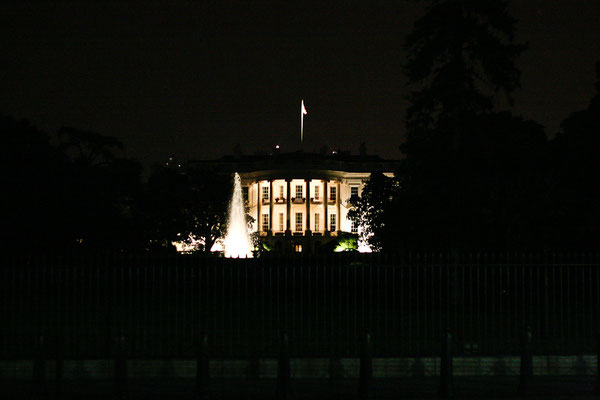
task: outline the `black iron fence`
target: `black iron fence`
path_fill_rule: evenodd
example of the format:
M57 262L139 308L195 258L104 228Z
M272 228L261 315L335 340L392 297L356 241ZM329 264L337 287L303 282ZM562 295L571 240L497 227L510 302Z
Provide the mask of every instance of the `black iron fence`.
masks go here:
M447 329L453 332L456 354L489 355L519 354L521 333L529 326L534 335L533 352L537 354L592 354L596 352L600 307L600 254L471 254L381 255L339 254L328 257L263 258L244 260L187 256L32 256L4 257L0 273L0 354L2 358L26 358L34 355L36 339L43 336L51 348L58 349L69 358L95 358L109 355L117 337L125 336L128 357L190 357L204 331L211 339L211 353L216 357L268 357L276 355L280 330L288 332L291 356L358 356L357 338L367 329L372 333L374 356L424 356L440 354L440 335Z

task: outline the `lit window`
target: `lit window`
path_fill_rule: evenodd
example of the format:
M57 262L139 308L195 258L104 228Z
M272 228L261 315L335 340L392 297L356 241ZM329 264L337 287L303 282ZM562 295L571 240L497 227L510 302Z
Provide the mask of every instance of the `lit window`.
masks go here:
M303 196L303 186L301 185L296 185L296 196L294 196L298 199L301 199Z
M283 213L279 213L279 231L284 231L284 215Z
M335 187L331 187L330 190L330 201L336 201L337 193L337 188Z
M358 228L356 222L353 220L351 220L351 233L357 234L358 232Z
M360 189L356 186L353 186L349 189L351 189L351 198L354 197L358 197L359 195L358 189Z
M263 186L262 189L262 198L265 199L269 199L269 187L267 186Z
M320 229L320 215L319 213L315 213L314 216L314 229L315 231L319 231Z
M320 188L319 186L315 186L314 191L315 189L314 198L315 200L319 200L320 196Z
M295 244L295 248L294 246L295 252L302 252L302 245L300 244Z
M335 231L337 230L336 219L336 214L330 214L330 231Z
M280 196L279 196L282 200L284 197L284 186L282 185L280 185Z
M295 231L300 232L303 230L303 214L301 213L296 213L296 216Z
M262 214L262 230L264 231L268 231L269 229L269 214Z

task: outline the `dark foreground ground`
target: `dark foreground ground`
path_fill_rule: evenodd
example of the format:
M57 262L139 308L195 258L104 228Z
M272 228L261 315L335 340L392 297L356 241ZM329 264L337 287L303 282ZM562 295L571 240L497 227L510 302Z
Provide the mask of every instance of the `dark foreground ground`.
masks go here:
M561 377L536 377L528 394L520 394L517 389L518 385L518 377L491 377L454 378L454 399L599 399L600 395L594 393L595 383L594 377ZM390 380L374 380L370 399L432 399L437 397L438 378L407 378ZM294 380L291 384L291 391L287 399L326 399L330 400L347 399L358 399L358 381L353 379L332 381L325 379L318 380ZM209 399L274 399L276 392L276 381L267 379L257 380L220 379L211 381ZM195 385L193 380L129 380L128 399L195 399ZM95 381L68 381L64 382L62 399L116 399L113 381ZM0 381L0 399L55 399L55 388L54 383L48 383L45 391L41 388L28 382L14 382Z

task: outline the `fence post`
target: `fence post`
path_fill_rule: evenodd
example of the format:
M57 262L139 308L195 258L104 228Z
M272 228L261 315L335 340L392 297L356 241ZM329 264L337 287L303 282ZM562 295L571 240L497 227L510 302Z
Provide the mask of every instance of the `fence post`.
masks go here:
M36 341L34 351L33 379L35 384L38 385L37 389L39 393L45 393L46 387L46 360L47 356L46 352L45 339L43 335L36 336Z
M452 377L453 373L452 356L452 343L453 339L452 334L448 329L442 336L441 344L440 367L440 384L438 392L439 396L443 398L448 398L452 397Z
M289 341L287 333L283 330L281 333L280 345L280 349L278 362L277 379L277 387L276 391L277 399L285 399L290 392L290 370Z
M596 394L600 394L600 333L598 333L597 338L597 366L596 381L595 392Z
M210 360L208 342L208 333L202 333L198 348L197 361L196 388L196 396L198 400L209 399L210 367Z
M520 375L519 392L524 393L528 392L530 388L533 376L532 342L532 330L530 326L528 326L522 336L521 345Z
M114 369L115 389L117 399L125 399L127 396L128 373L127 368L127 361L125 349L125 344L126 340L124 334L120 333L115 341L116 346L115 351Z
M372 342L370 332L366 330L362 338L361 344L360 365L359 392L359 399L367 399L371 391L373 370L372 365Z
M62 335L59 335L57 339L56 346L56 358L55 381L55 399L62 399L63 389L63 344Z
M328 370L329 374L329 392L332 399L338 398L337 391L337 383L339 379L343 377L340 353L338 349L339 345L337 341L333 340L332 336L330 334L329 343L329 349L330 349Z

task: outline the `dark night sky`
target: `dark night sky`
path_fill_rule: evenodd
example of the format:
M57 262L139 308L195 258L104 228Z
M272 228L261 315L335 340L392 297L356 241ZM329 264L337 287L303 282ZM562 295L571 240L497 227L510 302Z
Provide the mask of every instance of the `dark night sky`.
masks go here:
M406 107L406 90L401 68L406 56L401 46L414 21L423 13L423 4L414 1L364 2L379 6L333 7L334 2L322 1L320 6L297 1L303 8L288 8L265 1L174 1L32 2L4 0L0 5L0 113L27 119L52 133L65 124L120 138L127 146L127 154L148 164L166 159L171 153L180 158L214 158L230 152L237 142L248 155L279 143L285 151L298 149L300 98L304 98L308 114L305 119L305 150L317 151L323 144L356 152L361 141L366 141L368 150L388 158L397 158L404 131L402 120ZM522 73L522 88L516 94L515 112L544 124L550 136L558 130L560 121L572 111L584 108L593 93L594 63L600 59L600 0L513 0L510 13L518 19L517 39L530 45L518 62Z

